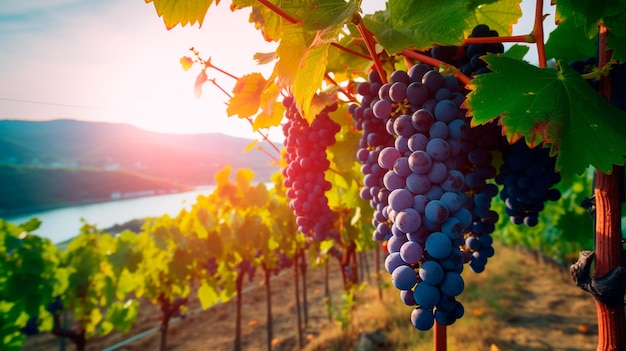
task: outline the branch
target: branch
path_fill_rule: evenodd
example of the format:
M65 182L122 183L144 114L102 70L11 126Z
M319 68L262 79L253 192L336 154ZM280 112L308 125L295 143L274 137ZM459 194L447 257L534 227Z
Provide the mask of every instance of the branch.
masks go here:
M532 34L525 35L510 36L492 37L476 37L468 38L464 39L464 44L470 45L471 44L488 44L497 43L512 42L516 42L535 43L535 36Z
M380 77L383 84L387 83L387 77L377 54L375 50L375 41L372 34L366 29L361 18L359 14L355 14L353 21L354 21L360 33L364 40L369 53L374 62L374 65Z
M537 47L538 57L538 63L540 68L545 68L547 65L546 59L544 38L543 25L543 21L545 18L543 14L543 0L537 0L536 3L534 23L532 34L533 34Z

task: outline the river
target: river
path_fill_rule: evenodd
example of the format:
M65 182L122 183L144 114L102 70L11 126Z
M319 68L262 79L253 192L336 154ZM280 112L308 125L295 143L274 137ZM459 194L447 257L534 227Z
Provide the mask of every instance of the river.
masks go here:
M189 209L196 199L198 195L211 193L214 187L208 186L191 191L172 194L136 198L84 205L66 207L28 214L3 218L8 222L18 224L27 221L35 216L42 221L40 228L33 233L43 237L48 238L57 243L70 239L78 234L82 225L81 217L88 223L103 229L134 219L149 217L158 217L165 214L175 216L183 209Z

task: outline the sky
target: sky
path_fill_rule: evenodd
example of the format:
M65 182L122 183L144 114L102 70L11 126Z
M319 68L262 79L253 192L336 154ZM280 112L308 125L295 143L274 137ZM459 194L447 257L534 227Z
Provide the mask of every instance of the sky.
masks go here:
M0 119L45 120L62 118L127 123L152 131L180 133L216 132L247 138L257 138L247 121L226 116L227 96L210 84L205 84L202 97L197 99L192 91L198 70L183 71L178 60L183 56L189 56L191 46L197 49L203 58L211 57L213 64L236 76L258 71L268 78L273 65L258 66L253 59L254 52L273 52L277 44L266 42L248 21L249 9L231 12L227 0L210 7L202 26L178 26L168 32L152 5L142 0L27 0L0 2ZM210 69L208 78L214 78L229 92L235 80ZM369 13L385 7L381 0L366 0L364 4L365 12ZM532 25L525 19L522 25L514 27L516 34L527 34ZM271 131L271 139L282 141L280 128ZM532 10L526 12L532 19Z

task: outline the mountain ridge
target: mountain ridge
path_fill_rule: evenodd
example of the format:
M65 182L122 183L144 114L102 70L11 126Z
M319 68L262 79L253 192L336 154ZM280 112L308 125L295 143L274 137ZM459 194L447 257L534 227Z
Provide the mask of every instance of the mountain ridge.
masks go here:
M254 181L267 182L279 168L266 154L255 150L243 152L254 140L229 136L221 133L175 134L147 131L128 124L104 122L92 122L64 119L48 121L0 120L0 207L0 214L8 215L40 208L60 207L80 203L113 200L120 194L181 191L188 190L198 186L213 184L215 173L228 164L234 169L249 168L255 173ZM277 154L268 142L258 142L257 146L272 154Z

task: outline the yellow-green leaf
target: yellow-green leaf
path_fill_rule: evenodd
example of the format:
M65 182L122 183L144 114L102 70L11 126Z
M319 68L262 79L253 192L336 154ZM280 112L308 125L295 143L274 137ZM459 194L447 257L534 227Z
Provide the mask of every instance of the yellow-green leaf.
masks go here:
M197 23L201 26L208 9L213 1L211 0L146 0L146 3L153 2L158 16L163 18L165 25L168 30L173 28L179 24L183 26ZM220 2L217 0L216 4Z
M228 116L238 115L241 118L246 118L255 114L259 109L261 100L261 96L267 82L260 73L251 73L239 78L233 90L233 96L230 100L227 109Z
M214 289L205 282L204 281L198 290L197 295L203 309L206 309L219 301L219 296Z

